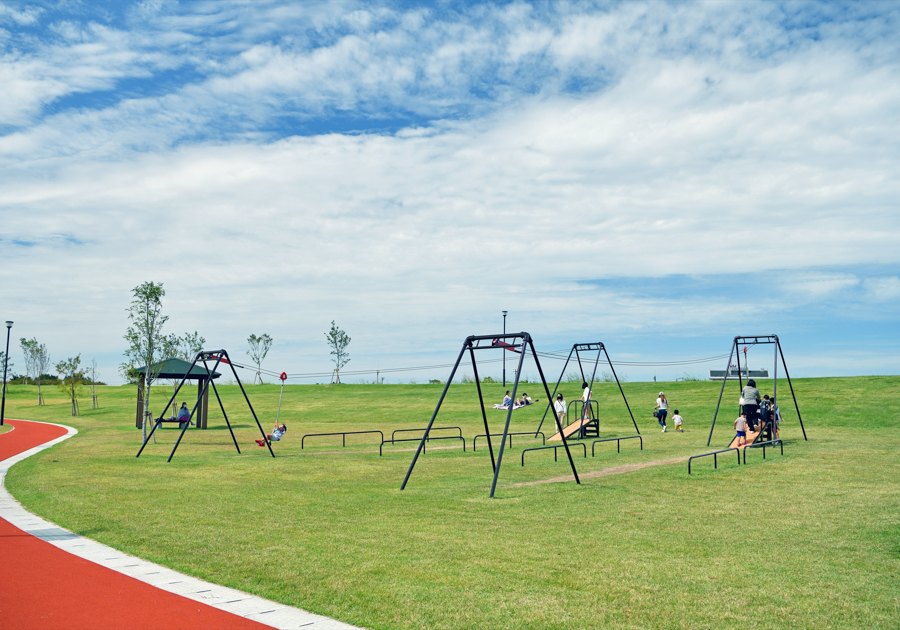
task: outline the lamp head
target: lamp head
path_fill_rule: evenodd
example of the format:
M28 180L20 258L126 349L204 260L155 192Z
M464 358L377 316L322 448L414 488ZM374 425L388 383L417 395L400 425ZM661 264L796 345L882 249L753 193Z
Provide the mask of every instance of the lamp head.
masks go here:
M507 315L508 311L504 310L505 311L502 311L503 316L505 317ZM9 322L7 323L11 325L11 322Z
M6 321L6 326L9 330L12 327L14 322L12 321Z

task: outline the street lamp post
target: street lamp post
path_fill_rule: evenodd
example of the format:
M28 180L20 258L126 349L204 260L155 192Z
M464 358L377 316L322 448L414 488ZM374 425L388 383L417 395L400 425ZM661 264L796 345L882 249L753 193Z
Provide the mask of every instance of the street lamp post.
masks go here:
M506 373L505 364L506 354L504 350L503 355L503 386L506 387ZM503 334L506 335L506 319L508 311L502 311L503 319Z
M13 324L13 321L6 321L7 333L6 351L4 357L4 366L2 390L2 402L0 402L0 426L4 426L5 410L5 399L8 361L9 343L11 328Z

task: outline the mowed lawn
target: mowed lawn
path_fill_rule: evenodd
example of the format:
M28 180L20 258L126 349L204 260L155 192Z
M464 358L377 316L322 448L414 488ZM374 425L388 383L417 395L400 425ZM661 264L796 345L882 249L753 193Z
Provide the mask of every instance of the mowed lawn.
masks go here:
M714 471L711 458L698 461L688 477L686 460L609 475L590 475L622 466L678 459L710 450L705 445L720 384L705 382L625 383L625 390L644 437L643 452L636 441L597 445L596 456L573 449L582 482L530 483L569 475L564 455L555 463L551 451L528 453L522 468L521 450L542 442L519 435L505 454L495 500L488 498L492 472L484 438L472 453L472 436L483 433L474 384L453 385L435 426L462 426L467 448L452 440L430 442L405 491L399 490L416 444L387 445L379 458L377 436L334 437L301 439L303 433L424 428L442 391L439 385L286 386L281 414L289 430L274 459L252 441L260 435L236 386L220 387L243 453L238 456L212 398L209 431L190 429L171 463L165 463L178 432L167 427L137 460L141 432L134 428L134 387L99 387L100 409L91 411L89 396L81 400L81 416L71 419L67 402L57 390L47 387L49 405L37 408L34 386L12 386L7 399L7 417L58 422L77 427L79 435L13 467L7 478L8 489L31 510L78 533L186 573L369 628L897 628L900 624L900 454L899 376L794 380L809 440L804 442L785 381L779 381L779 397L784 416L785 454L750 452L746 467L725 456ZM601 409L603 438L635 433L614 383L594 387ZM661 433L650 413L661 388L686 419L685 434ZM272 429L280 388L265 384L246 388L267 432ZM712 446L721 448L730 441L739 392L730 383ZM531 383L524 388L541 404L514 413L512 431L535 430L547 395ZM488 409L492 431L501 431L505 413ZM484 385L490 403L501 400L503 387ZM172 389L159 386L152 396L155 410ZM579 395L576 383L564 388L568 400ZM762 393L770 393L771 381L760 381Z

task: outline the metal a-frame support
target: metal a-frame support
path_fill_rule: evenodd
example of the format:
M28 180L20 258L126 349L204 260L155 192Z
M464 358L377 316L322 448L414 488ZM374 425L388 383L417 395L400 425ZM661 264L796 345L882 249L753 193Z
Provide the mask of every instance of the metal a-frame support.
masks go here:
M551 395L530 335L526 332L481 336L470 336L466 338L429 423L420 442L407 473L401 486L401 490L405 489L418 458L421 453L457 370L467 351L472 362L482 416L490 454L493 473L493 479L489 497L494 497L512 416L513 404L509 406L499 452L495 461L493 447L475 357L475 350L496 350L511 351L520 354L515 380L513 385L512 400L515 401L518 386L526 353L530 349L533 358L546 394ZM563 442L576 483L580 482L567 441L563 436ZM557 418L558 431L563 431Z
M200 361L210 377L205 380L204 388L200 393L188 419L184 424L167 462L171 461L187 429L190 425L196 411L211 385L215 394L224 417L238 454L241 452L223 404L216 387L212 375L222 362L227 364L231 369L236 381L240 388L272 457L275 456L265 432L251 404L240 379L225 349L202 351L197 354L182 380L175 389L172 397L160 415L135 457L138 458L164 418L166 412L175 400L188 375ZM216 361L211 371L208 365L208 361Z
M803 434L804 440L808 440L792 384L784 358L779 338L775 335L757 335L753 336L736 336L733 341L723 380L723 382L708 439L707 446L710 445L718 414L720 409L725 386L727 382L732 358L737 355L737 371L740 391L744 390L741 370L739 346L743 344L748 345L761 345L770 344L774 345L774 374L773 395L777 400L778 360L780 355L782 365L790 388L797 415Z
M589 382L589 391L591 391L595 381L597 369L601 356L605 355L607 363L611 370L638 435L640 432L623 390L605 346L601 341L593 343L578 343L573 345L552 395L547 408L535 433L535 437L540 430L548 412L552 412L555 397L565 375L567 367L574 354L582 377L582 382ZM590 382L586 378L583 367L581 352L597 351Z

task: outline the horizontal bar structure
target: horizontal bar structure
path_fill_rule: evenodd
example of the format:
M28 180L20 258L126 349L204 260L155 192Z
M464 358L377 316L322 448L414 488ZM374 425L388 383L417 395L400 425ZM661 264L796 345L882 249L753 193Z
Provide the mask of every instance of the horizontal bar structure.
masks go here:
M737 456L737 461L740 466L741 460L741 456L740 449L736 448L728 448L720 450L702 454L690 457L688 461L688 473L691 474L691 462L695 459L701 458L709 456L713 456L714 460L714 468L717 468L717 455L723 453L730 451L735 451Z
M430 436L430 431L447 430L458 430L458 436L456 437L462 438L462 431L460 427L456 426L449 427L431 427L430 430L427 428L405 429L393 430L390 441L393 441L396 433L409 432L416 432L421 431L426 432L426 439L438 439Z
M766 457L766 452L765 450L767 446L775 447L776 446L780 446L781 454L783 457L783 442L781 439L777 439L764 442L760 442L747 446L743 450L743 463L746 464L746 454L748 449L753 448L762 448L763 454L763 459L767 458Z
M301 449L303 449L305 440L308 437L316 437L342 435L342 447L346 446L346 435L373 434L379 434L381 437L381 441L384 442L384 436L382 431L378 430L372 430L368 431L360 431L340 432L326 433L306 434L301 437Z
M554 461L557 461L557 453L556 449L563 447L565 445L552 445L550 446L545 446L529 448L522 451L521 460L521 466L524 467L524 456L526 452L533 451L554 449ZM583 456L586 458L586 444L579 442L571 442L570 445L581 445L584 450Z
M163 417L175 400L180 390L198 362L202 362L208 374L214 374L219 365L223 363L229 366L231 370L272 457L275 457L271 444L252 406L241 381L225 349L218 350L205 350L198 352L190 366L174 391L172 396L158 419L144 441L136 456L138 459L156 430L162 423L166 421ZM202 400L207 396L208 389L211 386L215 394L238 454L241 453L239 446L213 378L209 378L204 380L204 388L199 392L197 401L192 409L187 422L183 428L167 461L171 461ZM211 371L208 364L209 360L215 362Z
M512 435L528 435L536 438L536 435L530 431L528 432L512 432L507 434L509 437L509 447L512 448ZM480 434L475 436L473 440L473 452L476 448L477 439L480 437L488 438L487 434ZM542 432L537 432L543 439L543 443L546 444L546 435ZM503 434L491 434L491 437L503 436Z
M617 445L617 452L620 452L620 443L622 440L635 439L640 439L640 450L643 450L643 443L642 436L638 435L634 435L636 436L631 436L615 438L610 438L595 440L592 444L592 458L595 454L595 445L598 443L605 442L616 441Z
M582 382L587 384L588 392L592 390L601 356L605 356L606 361L617 384L628 412L637 434L640 432L607 350L602 342L574 343L560 374L560 375L537 430L540 431L547 414L553 412L556 394L565 377L567 368L574 355L582 378ZM567 425L568 425L568 411L574 403L578 409L577 402L582 404L579 420L584 416L584 408L586 404L593 422L598 422L599 408L597 401L574 400L569 403L566 411ZM587 361L593 361L593 369L589 380L586 376L582 362L582 353L596 352L596 358L587 357ZM585 437L586 430L584 426L578 431L578 438Z
M420 442L422 438L401 438L397 439L393 439L382 442L379 448L379 455L382 456L382 449L384 444L393 444L397 442ZM430 437L429 440L446 440L450 439L454 440L458 439L462 441L464 453L466 449L465 440L462 436L445 436L441 437ZM422 448L422 452L425 453L425 447L423 444Z
M512 391L512 399L515 400L522 372L525 355L530 352L548 399L552 399L532 338L528 332L495 334L493 335L469 336L465 340L440 397L401 486L401 490L405 489L420 454L424 449L437 416L460 364L467 352L471 359L481 412L492 465L493 477L489 497L494 497L512 417L513 405L507 410L506 420L498 454L495 459L480 380L474 351L488 349L516 352L519 356ZM576 484L581 484L565 435L562 439ZM562 427L557 417L558 430L562 435Z
M740 363L740 345L760 345L771 344L775 346L774 354L773 394L776 399L776 405L778 400L777 394L778 376L778 362L780 358L791 393L800 426L803 434L804 440L808 440L799 407L786 364L779 338L775 334L765 335L735 336L732 343L726 368L726 373L730 369L732 360L736 355L737 367L737 378L740 390L743 391L743 384L742 369ZM711 445L711 440L721 406L725 387L729 379L723 378L722 385L710 431L707 446Z

